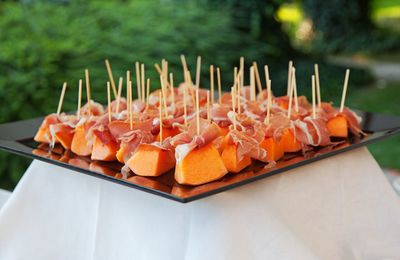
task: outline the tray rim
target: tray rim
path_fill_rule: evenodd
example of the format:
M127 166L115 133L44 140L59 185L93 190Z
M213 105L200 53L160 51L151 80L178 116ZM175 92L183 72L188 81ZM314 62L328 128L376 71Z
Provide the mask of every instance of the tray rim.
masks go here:
M71 170L95 177L142 191L169 199L177 202L184 203L190 202L226 191L265 178L308 164L349 151L365 146L396 135L400 133L400 126L386 130L378 131L374 133L385 133L372 139L366 139L361 142L352 144L348 146L312 157L271 171L269 172L257 175L208 191L187 197L180 197L170 193L133 183L123 179L119 179L90 170L78 167L70 164L44 157L15 148L21 145L27 149L31 149L32 148L19 142L26 140L31 139L32 135L29 137L23 136L23 138L12 138L4 139L0 136L0 150L2 150L25 157L38 160ZM44 117L38 117L36 118L23 120L0 124L0 130L14 125L41 122ZM380 113L366 112L380 116L387 116L397 118L400 120L400 116L382 114Z

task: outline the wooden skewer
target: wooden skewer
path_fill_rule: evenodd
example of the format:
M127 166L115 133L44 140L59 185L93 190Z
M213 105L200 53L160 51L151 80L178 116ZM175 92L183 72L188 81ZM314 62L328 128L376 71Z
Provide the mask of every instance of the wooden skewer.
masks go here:
M174 86L173 77L173 73L170 73L169 76L170 80L170 84L169 82L170 86L171 94L172 104L175 105L175 99Z
M133 126L133 119L132 102L132 81L129 81L129 108L128 106L129 112L129 118L130 126L130 130L132 130Z
M199 56L197 57L196 70L196 88L199 88L200 86L200 81L201 65L201 56Z
M254 68L252 65L250 68L250 96L251 94L250 98L253 102L254 101L256 100L255 85L254 72Z
M161 144L163 140L162 135L163 137L163 129L162 112L162 94L160 91L159 96L159 114L160 126L160 130L159 134L160 138L160 142Z
M221 84L220 69L221 68L217 67L217 75L218 91L218 96L219 104L223 103L222 102L222 97Z
M162 70L164 79L167 79L168 77L168 63L164 58L162 61Z
M243 86L244 84L244 57L240 57L240 73L241 77L240 86Z
M232 87L231 90L231 94L232 106L232 110L234 113L234 118L233 122L234 130L236 130L237 129L236 124L236 115L235 100L236 100L235 93L235 87Z
M293 88L293 94L295 106L295 110L297 114L299 111L298 102L297 87L297 83L295 74L293 74L292 77L291 81L294 81L292 82ZM295 68L294 66L292 69Z
M166 95L166 91L163 78L161 74L160 77L161 87L161 91L163 95L163 101L165 113L165 116L168 117L167 104Z
M106 58L105 63L108 73L111 84L113 90L114 98L117 98L117 91L115 83L112 72L110 64L108 58L107 60Z
M254 60L253 64L255 76L256 81L258 90L259 93L263 92L262 91L262 86L260 77L257 64Z
M292 71L293 63L291 60L289 61L288 74L287 90L287 96L289 96L290 92L289 94L291 86L291 81Z
M238 68L236 67L234 67L234 77L233 86L235 86L237 78L238 78ZM240 71L239 69L239 73L242 73Z
M200 119L199 102L199 90L200 89L196 88L196 123L197 131L197 135L200 135Z
M184 123L186 129L187 126L187 85L185 84L183 88L183 98L184 114Z
M110 83L108 80L107 85L107 93L108 109L108 119L110 123L111 121L111 100L110 87Z
M316 85L316 93L317 97L318 107L321 107L321 99L320 88L320 84L319 73L318 64L314 64L315 75Z
M315 102L316 103L315 91L316 85L315 87L316 83L315 85L316 82L316 79L314 75L312 75L312 115L313 119L316 119Z
M146 92L146 110L147 110L149 106L149 102L150 88L150 80L148 77L147 81L147 85L146 90L147 94Z
M190 77L190 72L188 71L186 71L186 81L185 81L188 88L190 92L190 94L192 98L192 103L194 106L195 102L195 94L193 88L193 84Z
M268 94L267 101L267 115L264 121L267 125L269 124L270 120L270 111L272 103L272 97L271 84L271 80L268 80L267 83L267 96Z
M235 94L237 97L237 101L238 113L241 114L241 88L240 84L241 76L239 73L238 78L236 82L236 87L237 89L235 90Z
M185 57L182 53L180 56L180 57L183 68L184 79L185 77L186 79L186 71L188 71L188 69Z
M170 86L168 82L168 78L166 77L164 77L165 72L164 74L164 72L157 63L155 64L154 65L159 75L162 76L164 83L164 85L168 88L170 88ZM185 83L186 81L186 77L184 81Z
M130 72L131 71L127 70L126 75L126 83L127 99L127 104L129 101L129 82L131 81L130 78Z
M88 110L89 117L91 114L91 100L90 85L89 74L89 70L87 69L85 69L86 88L87 94Z
M145 67L143 63L141 65L141 92L142 90L141 95L141 101L144 102L145 102L145 89L146 91L145 83L146 79L145 78Z
M343 89L342 95L340 108L340 112L343 112L345 101L347 90L348 83L350 71L348 68L346 71L344 84Z
M210 84L211 100L211 104L214 104L214 67L212 64L210 67Z
M211 121L210 112L210 91L207 91L207 121L209 122Z
M121 77L120 76L118 85L117 100L116 109L116 113L119 113L119 109L120 105L121 95L123 82L123 78Z
M78 100L77 115L78 120L80 119L81 113L81 107L82 91L82 79L80 79L79 82L78 96Z
M289 89L289 97L288 112L287 116L290 120L291 117L292 103L293 94L294 90L294 85L292 79L291 81L291 85ZM295 73L296 69L293 67L292 66L291 71L292 73L291 78L294 78L295 77Z
M268 65L266 65L264 66L266 81L267 84L269 79L270 81L269 69Z
M136 75L137 87L137 91L138 99L141 100L141 88L140 71L140 66L139 62L137 62L135 63Z
M61 110L64 98L67 85L66 81L65 83L64 81L63 85L59 101L57 110L57 114L58 116L61 112Z

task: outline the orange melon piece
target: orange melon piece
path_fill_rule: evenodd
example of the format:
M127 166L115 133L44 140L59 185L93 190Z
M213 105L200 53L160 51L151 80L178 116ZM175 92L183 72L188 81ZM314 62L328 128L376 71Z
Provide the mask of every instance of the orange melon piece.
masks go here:
M82 156L88 156L91 154L92 150L92 146L89 142L86 137L87 133L85 128L85 124L82 124L75 129L75 133L71 144L71 150L76 154Z
M59 123L59 122L55 114L51 114L47 116L46 116L43 121L37 132L34 137L34 141L42 143L49 143L51 136L50 130L49 129L50 125L54 124Z
M119 148L119 146L116 142L112 141L111 141L107 143L103 143L99 137L94 136L94 141L92 150L91 155L91 159L94 160L108 161L112 161L116 160L116 154Z
M285 129L283 133L282 137L279 143L280 144L284 152L297 152L301 150L301 143L298 141L296 139L293 133L293 130L291 129Z
M266 150L267 152L267 160L277 161L284 156L284 151L283 147L274 140L273 137L268 137L270 138L266 138L260 143L260 147Z
M335 137L346 138L348 137L348 124L346 118L342 116L338 116L334 117L329 120L328 121L326 126L331 136Z
M164 140L168 137L172 137L180 133L179 129L177 128L169 127L171 128L163 127L162 132L162 140ZM155 140L160 140L160 133L156 136Z
M278 106L286 110L288 110L289 105L289 101L284 99L279 99L276 101L278 104Z
M181 162L176 165L175 170L175 177L176 181L180 184L193 185L198 185L210 182L221 178L228 173L228 171L225 166L218 151L212 143L200 148L197 148L190 152Z
M133 156L126 162L128 166L136 175L143 176L159 176L165 173L174 168L175 164L175 160L174 153L169 150L162 149L159 147L149 144L140 144Z
M226 168L229 172L237 173L241 171L243 169L251 164L251 159L250 157L245 155L240 161L238 157L237 152L238 146L235 144L231 144L227 143L225 146L223 151L221 157Z
M220 135L222 136L226 136L229 132L229 127L225 126L227 127L220 127Z
M64 125L62 125L62 127L60 130L60 131L55 132L55 137L66 150L70 150L71 148L71 146L74 135L73 129L71 127Z

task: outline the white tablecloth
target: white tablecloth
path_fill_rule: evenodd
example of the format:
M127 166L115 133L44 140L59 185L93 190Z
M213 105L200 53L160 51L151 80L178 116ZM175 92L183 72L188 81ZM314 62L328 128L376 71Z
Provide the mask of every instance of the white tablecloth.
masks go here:
M188 204L182 204L136 190L37 161L33 162L7 202L0 211L0 259L72 259L76 260L101 259L316 259L400 259L400 200L390 186L376 162L365 147L311 164Z

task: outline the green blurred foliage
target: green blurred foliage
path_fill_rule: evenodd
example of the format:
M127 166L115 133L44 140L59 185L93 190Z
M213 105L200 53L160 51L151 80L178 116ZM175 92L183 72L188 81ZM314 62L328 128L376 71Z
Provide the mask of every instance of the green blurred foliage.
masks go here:
M344 69L324 64L319 58L310 58L293 49L287 35L283 32L281 24L276 20L275 13L284 0L267 1L257 0L246 1L232 0L210 1L205 0L191 1L168 0L82 1L78 0L36 1L0 1L0 123L41 116L55 111L62 83L67 80L68 86L63 109L68 112L75 109L77 97L78 80L84 78L84 69L89 68L93 99L105 103L105 84L108 79L104 64L105 57L110 60L115 79L125 75L127 69L134 71L134 62L138 61L146 63L146 76L151 79L153 89L159 87L159 79L152 65L164 58L168 60L170 70L174 72L176 84L181 81L182 70L179 57L181 53L185 54L193 76L196 56L202 55L202 86L209 87L208 70L210 63L221 67L223 86L227 90L232 82L234 66L238 66L240 56L246 57L246 66L254 60L258 62L260 72L262 64L269 64L275 95L285 93L288 59L294 59L297 70L299 92L309 94L311 77L314 62L320 62L320 75L324 90L324 98L340 95L340 90L343 83ZM0 152L0 188L13 188L30 160ZM366 71L352 70L350 86L359 86L371 81L371 77Z
M372 19L372 15L373 1L367 0L355 0L351 1L343 0L326 1L310 0L302 0L302 8L306 15L310 17L312 21L315 34L312 44L312 51L325 54L332 53L352 53L356 52L371 53L393 51L397 50L400 43L400 37L396 32L381 28L377 28Z

